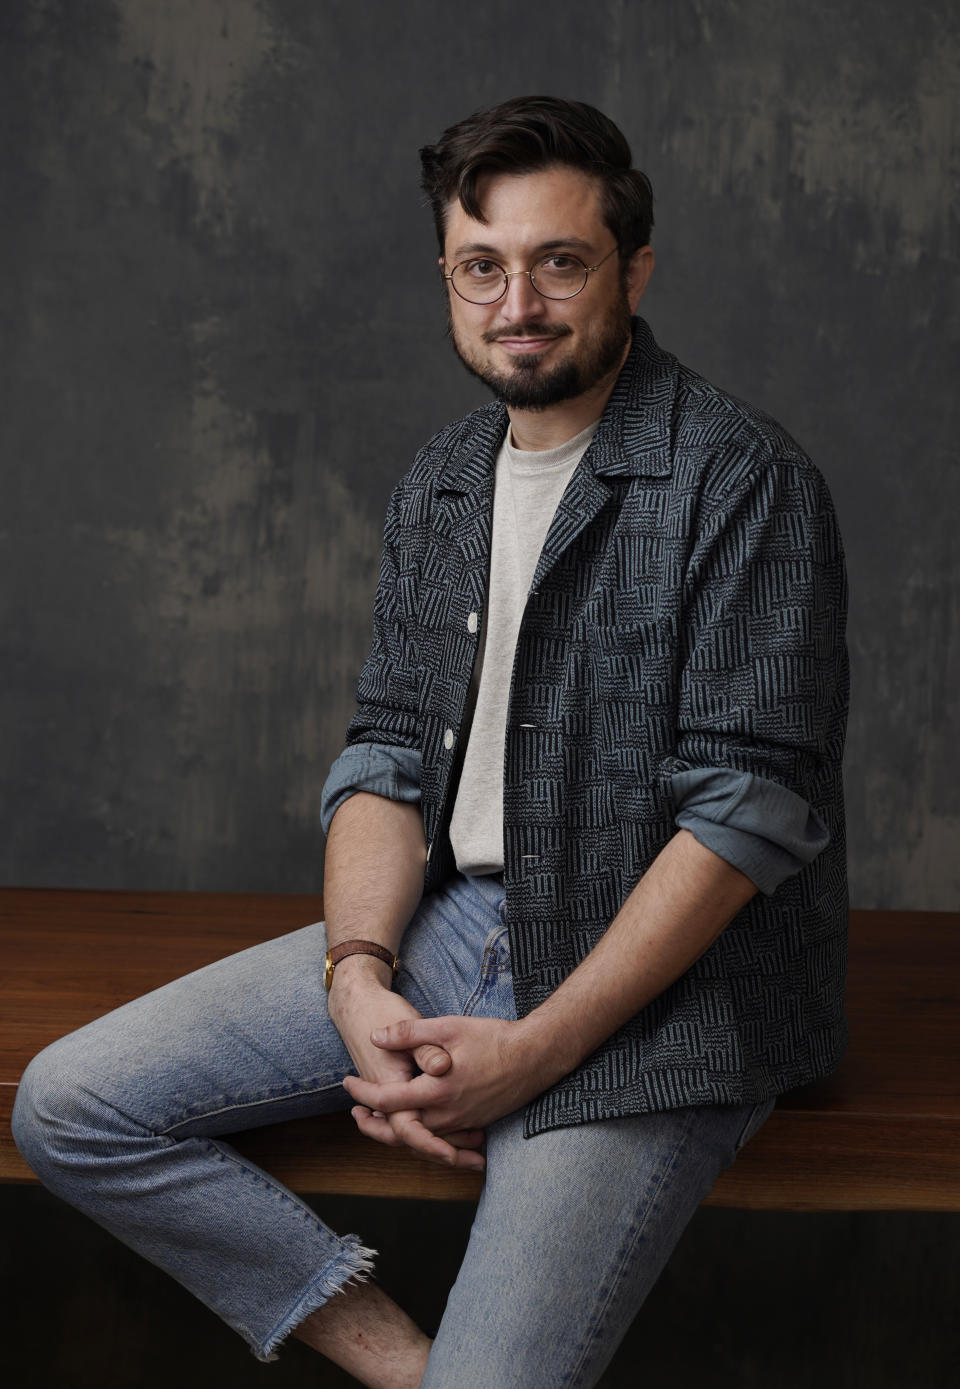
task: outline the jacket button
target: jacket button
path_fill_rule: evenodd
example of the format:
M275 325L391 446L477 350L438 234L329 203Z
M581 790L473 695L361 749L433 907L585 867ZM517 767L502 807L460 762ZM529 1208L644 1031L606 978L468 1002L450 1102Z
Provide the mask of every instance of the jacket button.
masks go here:
M444 744L446 749L448 750L452 749L454 742L454 731L449 727L445 732L444 737Z
M472 610L467 619L467 629L471 634L476 633L478 625L478 616L476 612Z

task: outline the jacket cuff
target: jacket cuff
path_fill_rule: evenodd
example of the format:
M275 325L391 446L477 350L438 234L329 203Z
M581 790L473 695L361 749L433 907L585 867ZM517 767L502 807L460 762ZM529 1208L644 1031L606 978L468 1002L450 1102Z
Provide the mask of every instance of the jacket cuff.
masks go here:
M320 819L324 835L328 835L333 815L343 802L356 792L365 791L396 801L420 802L421 753L404 748L369 742L358 742L347 747L333 763L321 793Z
M698 841L744 873L765 895L772 895L780 884L812 861L830 842L830 833L820 816L805 799L785 786L762 777L725 768L703 768L676 772L670 779L677 827L688 829Z

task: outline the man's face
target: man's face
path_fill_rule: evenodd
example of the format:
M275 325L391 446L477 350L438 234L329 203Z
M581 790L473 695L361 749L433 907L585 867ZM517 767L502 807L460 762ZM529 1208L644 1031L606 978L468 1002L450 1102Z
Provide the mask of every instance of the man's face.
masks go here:
M525 274L511 275L505 295L491 305L466 302L448 285L449 329L454 348L467 369L482 380L509 408L538 410L578 396L614 376L622 365L631 336L631 297L637 286L622 275L616 251L589 277L583 290L573 298L558 300L541 296ZM478 191L486 222L470 218L457 200L448 207L443 269L449 274L460 261L488 257L508 271L525 270L546 255L571 254L593 267L615 247L615 238L602 219L599 186L589 175L568 166L560 166L522 175L496 174L481 180Z

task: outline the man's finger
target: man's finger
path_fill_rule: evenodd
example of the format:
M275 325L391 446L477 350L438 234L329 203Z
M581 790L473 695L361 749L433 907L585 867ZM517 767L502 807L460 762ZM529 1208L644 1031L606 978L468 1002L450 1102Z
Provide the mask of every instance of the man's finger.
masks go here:
M442 1162L445 1166L455 1166L468 1170L483 1171L486 1162L481 1154L470 1148L459 1148L434 1135L421 1123L416 1115L408 1111L391 1115L391 1123L394 1129L413 1150L428 1158Z
M431 1044L425 1044L414 1049L412 1054L417 1064L422 1071L431 1075L438 1075L445 1074L449 1069L452 1063L449 1053L442 1048Z
M404 1146L404 1140L394 1130L389 1121L382 1116L373 1115L367 1108L357 1105L350 1111L359 1130L365 1135L389 1146Z
M421 1123L415 1110L394 1113L389 1119L375 1115L366 1106L356 1104L350 1112L359 1130L366 1136L388 1146L408 1146L426 1159L444 1166L456 1166L467 1170L484 1171L485 1159L477 1150L486 1138L484 1130L462 1130L440 1139Z
M482 1129L469 1129L441 1134L445 1141L458 1148L480 1149L486 1141L486 1131Z
M379 1110L388 1114L399 1110L417 1110L428 1105L436 1105L442 1102L443 1096L437 1089L439 1081L432 1076L422 1075L409 1080L379 1084L364 1080L357 1076L351 1075L344 1077L342 1084L353 1099L372 1110Z
M425 1043L429 1043L442 1045L446 1031L446 1024L442 1018L407 1018L374 1030L371 1034L371 1040L378 1046L388 1049L412 1050Z

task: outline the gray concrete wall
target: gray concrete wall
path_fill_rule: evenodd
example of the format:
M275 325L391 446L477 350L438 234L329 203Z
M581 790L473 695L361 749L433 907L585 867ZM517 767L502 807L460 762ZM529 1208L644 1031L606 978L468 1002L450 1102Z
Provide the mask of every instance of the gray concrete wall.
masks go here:
M417 188L417 148L467 111L517 93L548 90L596 102L621 123L656 190L658 272L644 308L660 340L698 370L777 415L824 469L840 511L850 566L853 699L847 765L852 902L863 907L955 908L960 870L957 567L957 81L960 16L949 0L792 5L753 0L487 4L470 16L433 0L84 0L6 0L0 21L2 331L0 664L0 781L6 801L0 882L38 885L303 890L321 882L320 790L351 713L353 685L369 639L371 602L385 500L420 440L483 396L443 343L431 228Z

